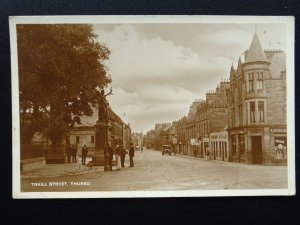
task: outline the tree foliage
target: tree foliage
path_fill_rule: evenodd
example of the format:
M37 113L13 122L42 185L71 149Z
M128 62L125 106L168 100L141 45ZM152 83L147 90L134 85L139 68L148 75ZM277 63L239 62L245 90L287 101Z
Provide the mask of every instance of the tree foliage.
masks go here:
M91 103L95 102L95 96L98 90L107 86L111 81L104 62L109 59L110 51L106 46L98 42L91 25L82 24L78 25L70 24L37 24L33 25L17 25L18 63L19 77L20 114L30 114L32 118L30 127L31 133L40 131L47 135L54 146L61 141L68 128L74 126L75 123L80 123L80 117L84 115L92 115ZM29 129L21 125L21 132Z

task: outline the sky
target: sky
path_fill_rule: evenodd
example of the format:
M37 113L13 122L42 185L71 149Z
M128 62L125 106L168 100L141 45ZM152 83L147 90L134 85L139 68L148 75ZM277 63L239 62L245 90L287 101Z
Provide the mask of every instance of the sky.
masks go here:
M239 56L243 61L243 52L250 47L252 38L256 30L264 49L280 49L285 51L286 47L285 24L227 24L203 24L199 23L187 24L127 24L94 24L94 31L98 36L98 41L105 44L111 51L110 59L106 63L112 79L113 94L107 98L114 112L118 114L124 122L129 123L133 132L146 132L154 128L155 123L170 122L177 120L188 114L190 104L196 99L204 99L207 91L214 90L219 82L229 78L229 73L232 63L236 69Z

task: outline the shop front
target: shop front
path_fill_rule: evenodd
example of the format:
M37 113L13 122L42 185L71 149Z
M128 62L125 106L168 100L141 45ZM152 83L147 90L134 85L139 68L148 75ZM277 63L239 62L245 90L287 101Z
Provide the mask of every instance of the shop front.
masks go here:
M258 126L254 127L249 127L242 129L230 130L230 161L244 163L248 164L265 165L287 165L287 138L286 127L275 127Z
M209 144L210 139L205 137L204 139L203 137L203 145L202 143L203 154L207 160L208 159L210 158L210 150L209 146L210 142Z
M229 160L228 141L228 132L226 131L221 131L219 132L211 133L210 136L210 145L211 159L218 160L227 161Z

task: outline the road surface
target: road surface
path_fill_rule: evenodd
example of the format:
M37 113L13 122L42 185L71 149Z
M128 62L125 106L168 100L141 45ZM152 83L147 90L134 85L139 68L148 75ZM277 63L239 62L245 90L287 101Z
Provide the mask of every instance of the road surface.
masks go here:
M21 191L30 192L50 192L54 191L58 192L69 191L150 191L183 190L195 190L256 189L282 189L287 188L287 167L283 166L270 166L248 165L237 163L208 160L177 155L168 155L162 156L159 151L149 150L145 150L141 152L136 151L134 159L135 167L129 167L128 156L127 154L125 168L107 172L100 171L91 173L56 177L24 178L21 179Z

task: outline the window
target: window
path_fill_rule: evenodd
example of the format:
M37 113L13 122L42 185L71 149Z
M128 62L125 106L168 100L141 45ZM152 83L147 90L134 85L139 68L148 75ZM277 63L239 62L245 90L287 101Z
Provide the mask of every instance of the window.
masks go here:
M264 102L263 101L259 101L258 104L259 119L260 122L264 122Z
M245 154L245 137L241 135L240 135L239 139L240 143L239 147L240 153L240 158L244 158Z
M250 122L255 122L255 102L253 101L251 102L250 103Z
M257 72L257 83L256 81L257 86L257 90L262 90L263 88L263 73L261 72Z
M76 142L78 145L80 138L79 140L79 136L76 136Z
M231 110L231 123L234 128L235 125L235 111L233 107Z
M91 143L94 143L94 136L91 136Z
M242 125L243 123L243 115L242 104L240 104L239 107L239 124Z
M248 74L249 78L248 80L249 84L248 90L251 91L255 90L254 89L254 73L250 73Z
M231 137L232 147L232 156L236 158L237 157L236 146L236 137L234 136Z

